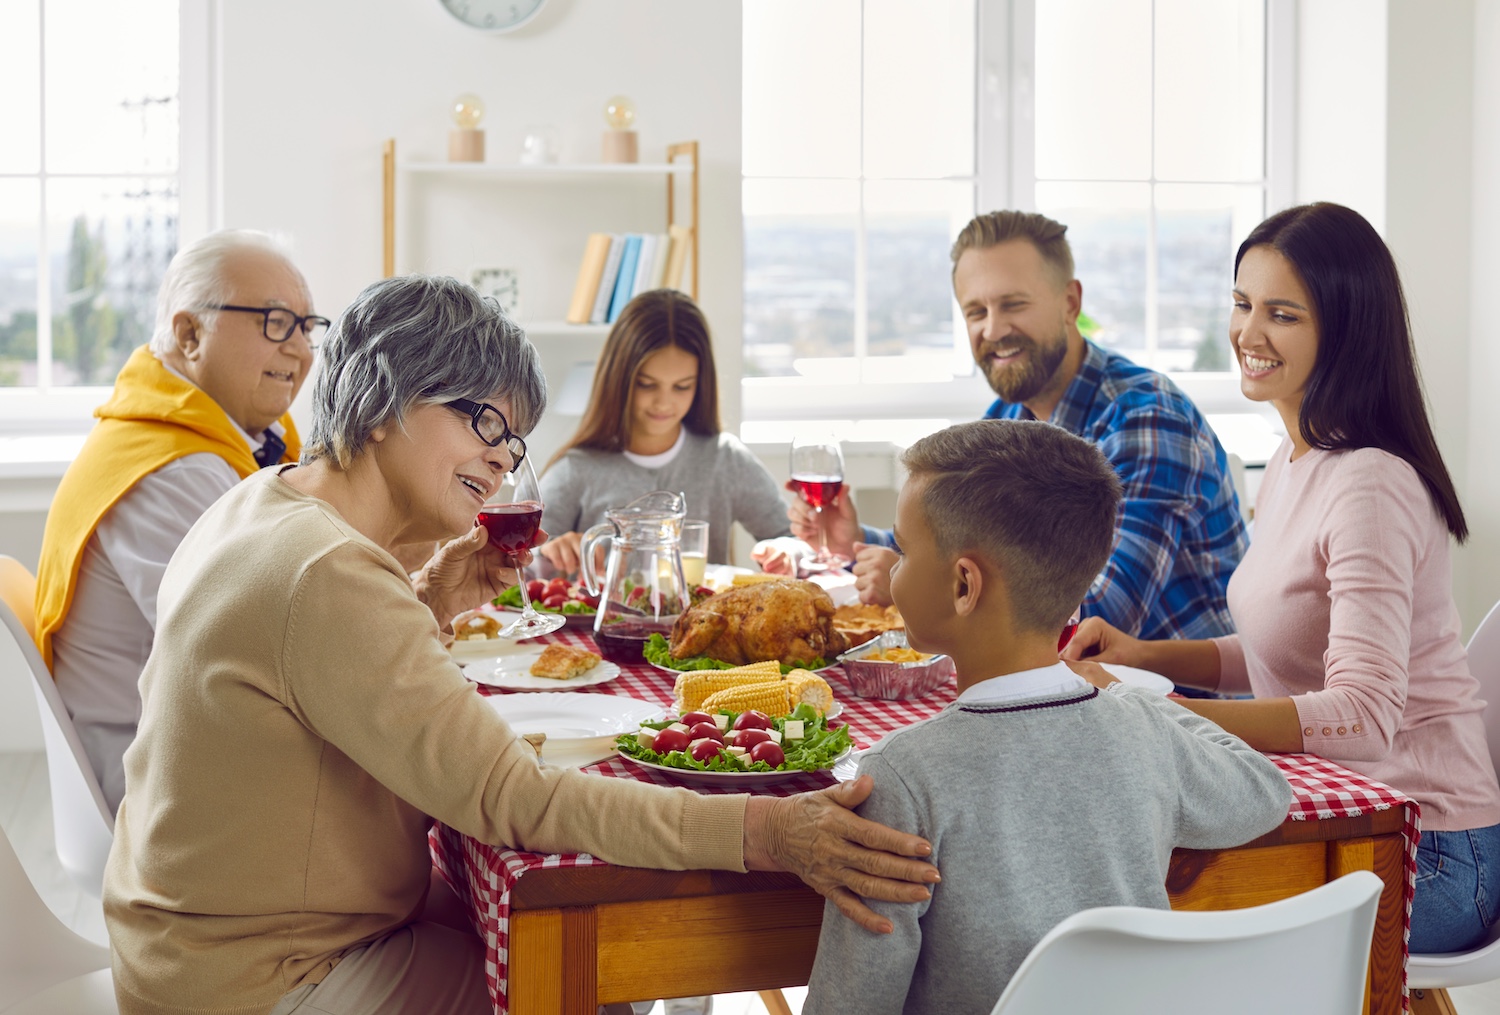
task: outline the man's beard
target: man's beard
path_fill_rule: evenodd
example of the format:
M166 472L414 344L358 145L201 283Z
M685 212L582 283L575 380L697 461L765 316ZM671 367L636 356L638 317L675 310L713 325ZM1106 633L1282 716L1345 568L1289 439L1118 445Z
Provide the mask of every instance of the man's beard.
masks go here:
M1039 394L1050 382L1067 355L1067 333L1063 330L1053 342L1041 344L1028 337L1013 336L996 343L988 343L981 351L980 367L992 389L1006 402L1023 403ZM997 348L1016 348L1025 350L1020 358L1005 364L993 363L987 356Z

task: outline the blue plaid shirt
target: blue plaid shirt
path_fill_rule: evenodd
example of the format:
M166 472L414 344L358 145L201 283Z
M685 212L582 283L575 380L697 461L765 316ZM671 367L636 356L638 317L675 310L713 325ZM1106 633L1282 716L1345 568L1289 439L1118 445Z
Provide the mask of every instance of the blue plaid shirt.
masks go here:
M1235 632L1226 601L1227 582L1249 544L1229 474L1226 454L1198 408L1165 376L1136 364L1124 356L1086 341L1085 359L1048 421L1095 443L1116 469L1124 488L1112 556L1082 605L1082 616L1100 616L1127 633L1146 639L1214 637ZM996 399L984 416L995 419L1034 419L1022 404ZM890 532L865 527L865 542L895 548Z

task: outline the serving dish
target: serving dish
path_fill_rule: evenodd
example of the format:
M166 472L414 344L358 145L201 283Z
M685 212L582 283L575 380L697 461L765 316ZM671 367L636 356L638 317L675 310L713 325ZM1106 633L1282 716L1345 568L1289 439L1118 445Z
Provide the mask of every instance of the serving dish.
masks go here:
M906 631L898 629L884 632L839 656L838 660L843 669L843 681L855 696L886 699L910 699L929 694L954 678L956 671L951 657L940 654L915 662L894 662L867 658L872 655L892 648L907 647Z

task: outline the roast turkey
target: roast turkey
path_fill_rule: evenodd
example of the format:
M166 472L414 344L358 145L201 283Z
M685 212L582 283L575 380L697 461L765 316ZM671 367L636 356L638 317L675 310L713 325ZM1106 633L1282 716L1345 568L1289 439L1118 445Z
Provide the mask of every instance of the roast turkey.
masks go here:
M670 648L673 658L705 656L738 665L772 659L786 664L805 663L819 657L829 661L849 647L846 637L831 625L835 609L827 592L812 582L789 580L762 582L714 594L680 615L672 631Z

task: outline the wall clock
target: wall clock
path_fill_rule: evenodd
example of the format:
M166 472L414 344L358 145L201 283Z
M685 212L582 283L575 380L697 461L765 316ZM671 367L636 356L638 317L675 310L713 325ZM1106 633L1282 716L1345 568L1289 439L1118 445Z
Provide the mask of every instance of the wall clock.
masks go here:
M540 12L547 0L440 0L441 5L451 15L467 26L476 30L497 34L512 31L528 23Z

